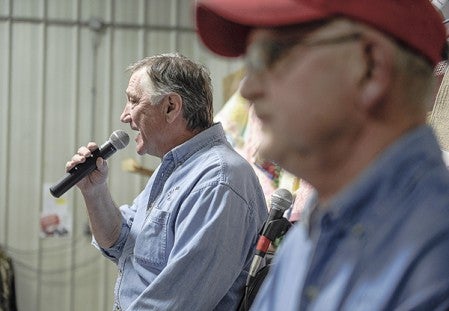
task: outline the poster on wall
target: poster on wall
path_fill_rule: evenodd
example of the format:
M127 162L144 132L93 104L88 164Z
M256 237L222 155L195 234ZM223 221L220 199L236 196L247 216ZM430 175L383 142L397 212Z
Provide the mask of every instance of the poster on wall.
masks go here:
M68 236L71 231L71 226L72 222L71 215L67 201L64 197L56 198L51 195L49 190L51 186L50 182L43 185L43 206L40 218L40 235L45 238L50 237L61 237Z

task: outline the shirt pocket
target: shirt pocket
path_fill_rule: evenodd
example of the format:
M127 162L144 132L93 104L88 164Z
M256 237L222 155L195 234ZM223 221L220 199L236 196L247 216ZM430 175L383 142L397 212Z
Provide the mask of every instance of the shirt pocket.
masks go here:
M167 260L167 247L168 223L170 215L169 212L160 210L153 208L136 240L135 248L134 252L136 260L138 263L145 266L152 265L157 267L165 264Z

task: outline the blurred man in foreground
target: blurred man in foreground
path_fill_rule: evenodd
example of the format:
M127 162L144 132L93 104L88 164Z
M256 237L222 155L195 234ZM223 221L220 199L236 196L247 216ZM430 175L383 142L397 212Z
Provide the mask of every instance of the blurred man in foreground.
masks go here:
M264 138L262 147L265 157L274 160L289 171L306 180L317 190L300 223L288 235L277 255L276 262L253 306L253 310L445 310L449 308L449 270L447 266L449 255L449 174L443 162L439 146L431 128L425 124L434 85L433 68L441 59L445 51L445 32L441 17L428 0L275 0L201 0L196 3L196 21L199 35L208 48L221 55L233 57L245 54L247 75L241 90L243 96L253 102L256 113L263 125Z

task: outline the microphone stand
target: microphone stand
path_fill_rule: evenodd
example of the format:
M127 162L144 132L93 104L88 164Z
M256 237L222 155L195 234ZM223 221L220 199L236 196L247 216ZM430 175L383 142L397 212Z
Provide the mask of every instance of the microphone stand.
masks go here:
M289 230L292 225L286 218L282 217L282 218L272 220L267 223L263 226L264 230L263 234L269 241L273 242L278 238L284 235ZM253 293L248 290L252 287L251 286L254 281L260 266L261 260L264 258L265 254L264 252L259 252L261 253L254 255L258 260L252 263L256 265L256 267L252 266L249 270L254 270L254 275L249 274L247 280L245 287L245 292L243 304L243 310L248 310L248 298Z

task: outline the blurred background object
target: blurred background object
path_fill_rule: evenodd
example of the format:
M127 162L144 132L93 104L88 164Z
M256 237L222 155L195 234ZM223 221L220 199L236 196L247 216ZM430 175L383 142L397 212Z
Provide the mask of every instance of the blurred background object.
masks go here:
M140 166L136 159L131 158L129 158L122 161L122 170L126 172L136 173L145 176L150 176L153 174L154 170L152 170L141 165Z

